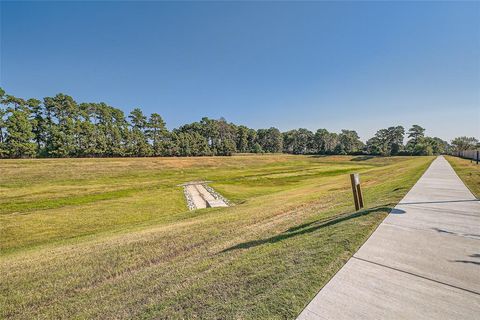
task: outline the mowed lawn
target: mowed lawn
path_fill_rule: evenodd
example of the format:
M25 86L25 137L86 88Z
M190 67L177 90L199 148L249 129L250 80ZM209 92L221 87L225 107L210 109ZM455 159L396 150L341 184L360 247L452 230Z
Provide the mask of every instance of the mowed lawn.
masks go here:
M184 319L293 319L319 290L369 236L395 203L401 199L426 169L434 157L379 157L263 155L241 155L230 157L178 158L88 159L0 160L1 275L0 292L1 318L98 318L102 319L135 318ZM176 185L191 180L210 180L213 187L237 205L232 207L187 211L181 187ZM349 175L352 171L361 173L367 209L356 213L352 202Z
M470 160L452 156L446 156L446 158L452 166L458 175L474 195L478 198L480 198L480 164L477 165L475 161Z

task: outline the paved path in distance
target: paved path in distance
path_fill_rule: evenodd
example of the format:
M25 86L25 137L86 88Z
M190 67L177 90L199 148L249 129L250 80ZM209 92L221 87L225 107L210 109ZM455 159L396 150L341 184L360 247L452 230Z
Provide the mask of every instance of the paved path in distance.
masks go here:
M442 157L438 157L414 186L359 250L321 290L297 318L302 320L329 319L480 319L480 203L463 183L446 160Z

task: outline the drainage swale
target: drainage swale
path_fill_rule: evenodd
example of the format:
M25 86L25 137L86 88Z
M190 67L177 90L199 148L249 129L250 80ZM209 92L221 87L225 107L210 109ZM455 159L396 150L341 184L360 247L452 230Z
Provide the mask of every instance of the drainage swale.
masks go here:
M222 196L207 184L208 181L191 181L180 185L184 187L184 194L186 199L189 210L193 210L211 207L228 207L230 202Z

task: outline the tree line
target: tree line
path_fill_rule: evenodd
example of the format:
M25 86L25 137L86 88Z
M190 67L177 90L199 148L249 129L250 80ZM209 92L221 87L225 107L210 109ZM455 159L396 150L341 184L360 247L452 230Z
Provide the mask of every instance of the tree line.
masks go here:
M274 127L257 130L228 122L224 119L211 119L204 117L200 121L184 125L169 131L162 117L154 112L147 117L140 108L136 108L127 115L121 110L103 103L78 103L70 96L62 94L40 100L19 98L6 94L0 87L0 158L57 157L118 157L231 155L235 153L277 153L282 152L296 154L365 154L389 156L394 155L426 155L446 153L452 150L465 150L476 146L479 142L474 138L462 137L454 139L451 144L439 138L424 136L425 129L417 125L412 126L407 133L401 125L380 130L364 144L355 130L343 130L339 133L330 132L325 129L319 129L315 132L303 128L283 132ZM406 145L402 144L406 133L409 139Z

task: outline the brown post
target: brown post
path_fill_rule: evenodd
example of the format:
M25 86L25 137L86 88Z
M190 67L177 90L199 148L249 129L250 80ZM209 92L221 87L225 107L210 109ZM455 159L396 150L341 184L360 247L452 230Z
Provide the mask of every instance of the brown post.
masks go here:
M360 209L361 208L365 207L364 206L363 194L361 189L361 185L359 182L357 185L357 194L359 202Z
M357 212L360 208L358 196L358 190L357 190L355 174L350 174L352 189L354 200L355 208Z

